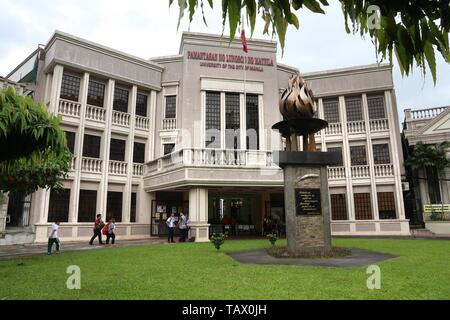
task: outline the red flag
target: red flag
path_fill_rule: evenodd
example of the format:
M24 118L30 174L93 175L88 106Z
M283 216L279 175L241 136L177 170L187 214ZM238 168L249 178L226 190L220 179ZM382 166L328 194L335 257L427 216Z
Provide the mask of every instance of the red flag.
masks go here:
M248 53L247 43L246 39L245 32L244 28L242 28L241 33L241 39L243 47L243 51L246 53Z

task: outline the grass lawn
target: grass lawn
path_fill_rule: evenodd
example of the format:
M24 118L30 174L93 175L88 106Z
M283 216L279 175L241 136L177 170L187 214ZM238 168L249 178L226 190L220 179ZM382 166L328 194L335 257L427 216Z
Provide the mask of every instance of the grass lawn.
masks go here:
M379 264L381 271L381 290L368 290L366 284L368 276L365 267L351 268L329 268L321 267L241 265L229 257L226 252L263 248L271 246L267 240L227 241L218 254L211 243L195 244L155 245L97 250L10 260L0 260L0 299L275 299L450 299L450 241L425 240L343 239L333 240L334 245L361 248L398 255L399 257ZM68 290L65 285L69 275L65 272L70 264L81 267L81 290Z

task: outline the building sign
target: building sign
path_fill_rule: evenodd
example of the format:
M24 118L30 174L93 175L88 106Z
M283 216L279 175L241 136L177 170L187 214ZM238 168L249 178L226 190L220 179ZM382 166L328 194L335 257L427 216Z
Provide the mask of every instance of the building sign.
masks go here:
M296 215L321 215L321 194L320 189L295 189L296 211Z
M200 66L210 68L217 68L231 70L243 70L257 72L263 72L265 66L273 67L274 65L273 59L260 57L226 54L196 51L188 51L188 60L196 60L200 61Z
M438 213L446 212L450 212L450 204L431 204L429 205L424 205L424 212L427 213L437 212Z

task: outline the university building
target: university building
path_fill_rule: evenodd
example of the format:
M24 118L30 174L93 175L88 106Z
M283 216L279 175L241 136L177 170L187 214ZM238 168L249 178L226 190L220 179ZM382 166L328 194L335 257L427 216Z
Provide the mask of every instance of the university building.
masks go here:
M181 211L189 215L192 236L198 241L207 241L211 232L221 231L223 218L237 221L235 230L238 235L261 235L263 217L270 216L282 226L284 217L283 172L277 165L274 150L283 149L283 142L278 133L271 130L272 125L282 120L278 107L279 98L291 74L298 72L297 68L276 63L277 45L274 41L248 40L249 53L244 53L240 41L229 44L229 39L209 34L183 33L179 54L145 60L57 31L43 48L39 48L6 77L11 81L25 83L36 101L43 101L50 112L62 116L61 127L65 131L69 147L74 156L69 177L63 181L64 190L60 192L41 190L26 198L11 194L2 211L8 217L5 230L24 230L32 234L35 242L46 241L49 224L57 219L61 222L61 240L85 240L91 237L93 221L97 212L118 221L118 238L147 238L166 234L165 219L172 213L178 216ZM387 65L370 65L343 69L302 74L314 92L320 117L329 122L329 127L315 136L320 151L342 151L343 160L340 165L328 168L332 214L332 231L334 235L409 235L409 224L405 216L401 175L403 170L399 122L391 68Z

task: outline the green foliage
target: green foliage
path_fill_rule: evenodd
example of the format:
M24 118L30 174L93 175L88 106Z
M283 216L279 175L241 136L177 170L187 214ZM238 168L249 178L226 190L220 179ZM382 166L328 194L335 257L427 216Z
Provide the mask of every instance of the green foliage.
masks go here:
M440 1L418 0L413 2L405 0L388 1L382 0L340 0L345 20L345 28L348 33L358 33L362 36L369 35L375 45L377 54L381 61L388 59L392 65L394 52L403 76L408 75L412 72L415 63L425 75L427 64L431 72L434 82L436 82L436 49L446 61L450 63L449 34L450 26L450 8L449 1ZM244 15L249 23L253 35L257 14L264 20L264 33L268 34L271 27L271 36L278 36L283 51L285 46L285 35L290 24L299 30L300 23L296 13L306 9L314 13L325 14L324 8L329 5L327 0L222 0L222 23L224 28L228 17L230 32L230 42L234 39L237 28L242 22L241 15L244 8L246 9ZM206 25L204 10L204 0L177 0L180 11L178 25L183 18L185 10L189 9L189 21L192 22L196 9L201 6L203 19ZM208 0L209 7L213 8L213 0ZM169 6L173 4L173 0L169 0Z
M273 246L275 246L276 241L278 240L278 236L274 233L271 233L267 235L267 237L272 245Z
M10 87L0 92L0 150L2 150L0 157L0 192L15 192L29 194L40 188L61 187L59 179L66 176L69 170L71 155L68 149L64 132L59 127L59 117L48 115L44 106L35 104L31 98L17 95L14 89Z
M210 240L218 251L221 247L224 243L226 238L227 238L227 234L220 233L216 233L212 235Z
M418 143L415 147L413 152L406 161L405 163L415 169L422 169L428 167L434 167L440 172L444 169L450 167L450 159L447 155L447 151L450 147L450 145L447 141L442 143L435 146L427 145L422 143Z

